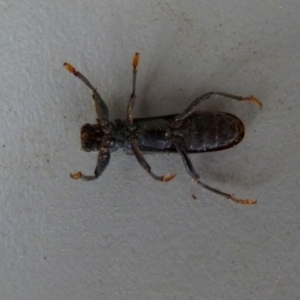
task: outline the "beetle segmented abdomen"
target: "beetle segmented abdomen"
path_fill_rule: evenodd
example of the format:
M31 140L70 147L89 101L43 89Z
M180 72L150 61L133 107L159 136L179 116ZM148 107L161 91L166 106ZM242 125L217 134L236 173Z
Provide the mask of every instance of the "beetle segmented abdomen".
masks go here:
M226 149L232 147L240 142L244 136L244 125L237 117L229 113L217 112L196 112L186 119L180 128L188 128L185 143L187 152L201 152L216 151Z

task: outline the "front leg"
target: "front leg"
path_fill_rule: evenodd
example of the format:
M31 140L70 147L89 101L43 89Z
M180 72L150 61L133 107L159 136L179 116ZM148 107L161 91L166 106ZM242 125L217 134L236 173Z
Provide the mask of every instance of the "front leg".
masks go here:
M75 69L72 65L68 63L64 63L64 66L66 70L67 70L82 81L87 86L93 91L93 97L95 104L95 108L98 120L99 119L103 118L105 119L109 119L109 112L107 107L104 101L101 97L99 93L97 91L85 76Z
M70 177L74 179L81 179L85 181L91 181L97 179L103 172L107 166L109 162L110 158L110 149L107 147L101 147L99 151L97 162L97 165L94 174L94 176L88 176L81 173L81 172L70 174Z

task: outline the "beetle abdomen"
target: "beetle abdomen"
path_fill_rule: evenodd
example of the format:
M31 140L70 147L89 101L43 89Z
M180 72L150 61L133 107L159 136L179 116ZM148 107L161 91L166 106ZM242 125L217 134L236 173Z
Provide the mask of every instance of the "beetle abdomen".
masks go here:
M180 127L180 130L183 134L183 138L187 152L199 152L218 151L232 147L240 142L244 136L244 125L237 117L231 114L222 112L196 112L185 120Z

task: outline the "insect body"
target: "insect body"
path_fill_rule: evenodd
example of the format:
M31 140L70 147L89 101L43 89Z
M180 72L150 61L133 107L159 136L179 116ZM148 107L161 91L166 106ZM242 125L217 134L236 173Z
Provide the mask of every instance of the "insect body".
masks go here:
M233 195L222 192L203 183L188 157L188 153L197 153L223 150L235 146L244 138L244 125L236 116L223 112L209 112L195 111L196 106L214 95L218 95L240 101L249 101L261 107L262 105L254 96L242 97L219 92L209 92L195 99L182 113L173 115L148 118L133 119L132 111L136 98L136 86L137 68L140 54L136 53L133 59L133 82L132 93L128 103L126 120L109 121L109 112L105 103L97 91L84 76L68 63L63 64L66 69L84 82L93 92L93 96L97 117L97 125L85 124L81 129L81 141L82 149L87 152L98 151L98 159L94 175L88 176L80 172L69 175L74 179L82 179L88 181L97 179L108 165L110 158L110 153L121 147L126 154L134 155L139 163L150 176L156 180L167 182L174 178L176 174L168 174L160 176L153 173L150 166L145 159L144 154L154 152L177 152L181 156L186 169L192 178L201 186L215 193L240 204L255 204L256 200L247 200L237 199Z

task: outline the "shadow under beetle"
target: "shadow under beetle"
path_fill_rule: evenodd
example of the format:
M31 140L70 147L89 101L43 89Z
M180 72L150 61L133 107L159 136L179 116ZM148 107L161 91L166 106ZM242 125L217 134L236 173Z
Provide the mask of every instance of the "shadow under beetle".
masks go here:
M88 181L97 179L108 165L110 158L110 153L121 147L126 155L134 155L139 163L148 174L156 180L167 182L174 178L176 174L167 174L162 176L154 175L143 154L157 152L178 152L182 159L186 169L193 179L204 188L233 201L240 204L255 204L257 200L243 199L236 199L233 195L222 192L203 183L189 158L187 153L197 153L217 151L235 146L243 139L245 131L243 123L234 115L223 112L212 112L194 111L197 105L215 95L221 96L239 101L250 101L262 108L260 101L253 97L242 97L220 92L209 92L195 99L183 112L179 114L147 118L133 119L132 111L136 98L136 86L137 68L139 60L139 52L133 56L133 77L132 92L128 104L126 121L117 120L113 123L109 121L109 112L105 103L97 91L84 76L68 63L63 63L66 69L85 83L93 92L93 96L97 117L97 125L85 124L81 129L81 145L83 150L87 152L94 151L99 151L95 173L91 176L86 176L80 172L69 175L74 179L82 179Z

